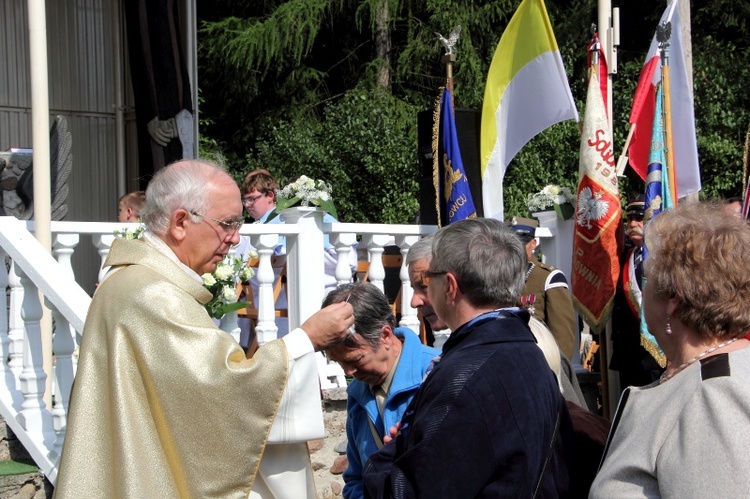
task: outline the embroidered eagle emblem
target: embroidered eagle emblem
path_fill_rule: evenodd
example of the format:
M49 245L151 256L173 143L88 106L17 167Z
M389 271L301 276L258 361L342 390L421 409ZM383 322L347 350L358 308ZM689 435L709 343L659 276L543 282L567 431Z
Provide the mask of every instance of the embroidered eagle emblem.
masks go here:
M579 226L584 227L588 229L592 228L591 222L600 220L605 217L609 210L609 202L600 198L604 195L600 192L593 193L590 187L585 187L579 193L577 201L577 210L576 221Z
M452 169L451 162L446 154L444 157L445 171L444 194L445 201L449 200L452 193L454 184L462 179L463 174L460 170L456 169Z

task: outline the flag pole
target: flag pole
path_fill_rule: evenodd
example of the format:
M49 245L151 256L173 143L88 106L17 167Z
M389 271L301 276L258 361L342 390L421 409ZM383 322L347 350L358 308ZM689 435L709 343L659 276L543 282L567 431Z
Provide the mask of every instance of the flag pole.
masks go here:
M446 67L446 87L451 95L453 95L453 65L456 60L456 53L447 53L443 55L442 60Z
M672 198L674 204L678 204L678 197L676 171L674 159L674 151L671 112L670 78L669 63L669 50L672 24L671 26L671 21L663 21L657 28L657 37L661 58L662 80L664 99L664 133L666 138L667 158L667 170Z

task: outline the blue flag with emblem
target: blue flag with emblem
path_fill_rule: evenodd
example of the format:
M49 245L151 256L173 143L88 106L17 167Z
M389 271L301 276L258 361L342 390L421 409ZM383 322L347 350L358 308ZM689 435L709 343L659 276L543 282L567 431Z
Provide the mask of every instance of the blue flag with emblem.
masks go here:
M665 150L665 140L663 122L663 90L662 85L658 84L652 130L651 146L646 180L644 226L655 216L664 210L673 208L673 202L669 185L669 177L667 169L671 166L667 164ZM641 322L640 326L641 344L663 368L666 364L666 359L654 336L648 331L642 307L640 309ZM647 241L644 237L644 242L642 256L645 262L648 255ZM645 273L641 285L642 291L647 284Z
M663 89L660 83L657 90L652 132L651 146L646 180L644 225L663 210L670 209L674 207L669 184L669 176L667 170L671 166L666 163L664 127L663 122ZM644 260L648 256L647 242L644 242L643 253Z
M460 151L452 102L452 94L444 87L439 100L440 106L440 132L442 149L435 159L438 166L435 173L436 191L439 207L438 225L447 224L468 218L476 217L476 211L470 190L470 186L464 168Z

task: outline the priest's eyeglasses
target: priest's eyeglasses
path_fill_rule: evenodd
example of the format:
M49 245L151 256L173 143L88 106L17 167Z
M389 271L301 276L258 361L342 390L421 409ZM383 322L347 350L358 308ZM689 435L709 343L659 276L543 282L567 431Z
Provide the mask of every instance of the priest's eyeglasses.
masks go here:
M190 213L195 216L210 220L216 223L223 229L225 233L230 234L240 230L244 223L244 218L238 218L234 219L222 220L215 219L199 213L191 211Z

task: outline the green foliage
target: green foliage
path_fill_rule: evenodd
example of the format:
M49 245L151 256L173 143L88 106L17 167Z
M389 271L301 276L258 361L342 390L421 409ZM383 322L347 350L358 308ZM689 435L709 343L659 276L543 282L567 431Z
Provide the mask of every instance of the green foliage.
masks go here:
M246 165L239 177L256 168L267 168L278 177L282 184L302 174L331 183L333 190L333 199L344 222L411 223L419 208L414 194L417 190L416 125L414 117L417 110L379 89L359 87L347 93L341 101L327 106L322 121L295 121L279 123L266 138L259 141L256 148L246 159Z
M737 82L746 82L750 80L750 70L746 64L750 53L746 41L744 49L740 49L730 42L722 42L708 36L701 41L701 52L694 58L694 71L693 75L695 88L696 127L698 131L698 145L703 187L701 197L705 199L722 198L742 195L742 159L745 135L750 125L750 97L747 92L737 87Z
M207 101L201 107L201 152L223 152L239 181L250 168L267 167L285 182L303 174L330 182L343 221L412 222L418 208L416 112L431 109L439 87L445 83L445 67L435 31L447 35L457 24L462 26L454 67L455 107L481 109L487 72L501 35L521 0L367 0L360 2L337 0L260 0L256 2L205 0L198 5L202 29L199 34L201 91ZM696 124L705 198L738 195L741 187L741 162L745 134L750 123L750 98L744 87L749 79L750 3L731 0L710 0L691 11ZM525 214L525 196L551 183L575 188L578 178L579 133L575 122L555 125L528 143L509 165L504 184L506 214ZM628 118L634 91L647 49L666 2L631 0L621 6L621 43L618 53L618 72L613 77L614 151L619 156L629 129ZM590 25L598 19L596 0L546 0L546 5L581 118L585 111L586 77L585 47L590 39ZM377 60L375 38L384 29L380 14L386 11L390 36L389 61ZM627 199L644 190L643 182L628 169L619 186ZM374 89L380 67L386 63L392 77L389 95Z

